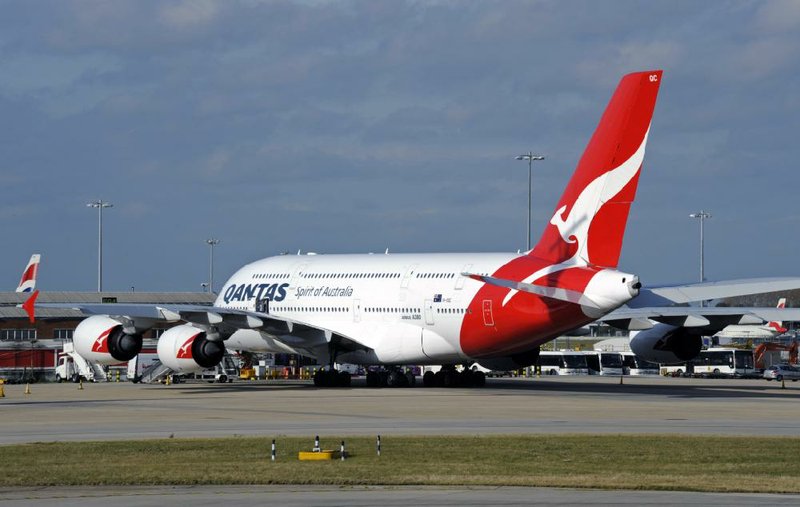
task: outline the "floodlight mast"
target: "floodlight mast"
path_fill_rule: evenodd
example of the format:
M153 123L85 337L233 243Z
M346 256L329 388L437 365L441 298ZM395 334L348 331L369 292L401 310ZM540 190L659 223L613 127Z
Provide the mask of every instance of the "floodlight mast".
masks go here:
M531 251L531 206L532 184L532 161L536 160L537 161L544 160L546 157L539 155L534 155L532 151L525 154L516 156L515 160L526 160L529 162L528 187L528 204L527 227L527 232L526 251Z
M103 232L102 221L103 209L113 207L113 203L105 202L101 199L87 203L85 206L98 209L98 274L97 291L98 293L102 292L102 280L103 272L102 274L103 258L103 241L102 236Z

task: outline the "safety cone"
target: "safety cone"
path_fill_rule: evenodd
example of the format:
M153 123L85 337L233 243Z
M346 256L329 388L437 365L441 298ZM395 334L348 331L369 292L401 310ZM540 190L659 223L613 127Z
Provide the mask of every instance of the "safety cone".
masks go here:
M78 390L84 390L83 383L83 379L82 376L79 380L79 386Z
M623 385L623 377L621 374L619 381L619 385Z
M24 393L25 395L29 395L31 394L31 390L29 382L28 384L27 382Z

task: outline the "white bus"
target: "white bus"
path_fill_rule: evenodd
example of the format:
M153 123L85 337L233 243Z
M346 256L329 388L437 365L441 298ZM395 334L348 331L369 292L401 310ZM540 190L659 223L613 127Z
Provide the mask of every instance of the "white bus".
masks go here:
M565 351L540 351L538 364L541 369L541 374L546 375L584 375L588 374L588 370L585 356L579 352Z
M637 356L632 351L628 351L624 352L621 352L623 361L624 374L629 375L659 375L659 365L645 360Z
M707 375L711 374L716 375L739 376L755 374L755 368L753 355L752 351L740 350L740 349L716 347L701 351L699 356L692 361L694 374Z
M593 351L584 353L589 371L589 375L614 375L618 376L623 374L623 365L621 353L617 352L612 352Z

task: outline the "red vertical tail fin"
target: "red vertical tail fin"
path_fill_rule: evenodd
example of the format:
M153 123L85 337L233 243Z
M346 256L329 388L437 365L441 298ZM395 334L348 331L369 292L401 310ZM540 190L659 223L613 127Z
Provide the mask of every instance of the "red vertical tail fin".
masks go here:
M581 158L575 171L538 243L532 251L532 255L556 263L568 262L614 268L618 262L630 206L634 199L651 120L662 75L661 69L630 74L622 78Z

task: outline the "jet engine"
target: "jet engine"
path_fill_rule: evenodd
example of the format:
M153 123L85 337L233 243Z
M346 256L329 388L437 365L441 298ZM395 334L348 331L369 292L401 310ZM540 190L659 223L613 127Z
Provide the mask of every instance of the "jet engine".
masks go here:
M673 364L685 362L698 356L702 347L702 340L701 336L684 327L679 327L661 323L656 325L652 328L633 335L630 341L630 348L638 356L649 361L664 364Z
M190 325L181 325L166 330L158 340L157 349L158 357L162 364L177 372L182 373L197 371L213 367L220 363L225 353L225 347L222 341L210 341L205 331Z
M540 347L535 348L526 352L515 354L511 356L486 359L479 359L478 362L484 368L494 371L512 371L532 365L536 363L539 357Z
M126 333L123 324L105 315L95 315L85 319L79 323L74 332L73 339L75 350L78 354L87 360L107 365L127 361L133 358L142 350L142 335L137 333Z

